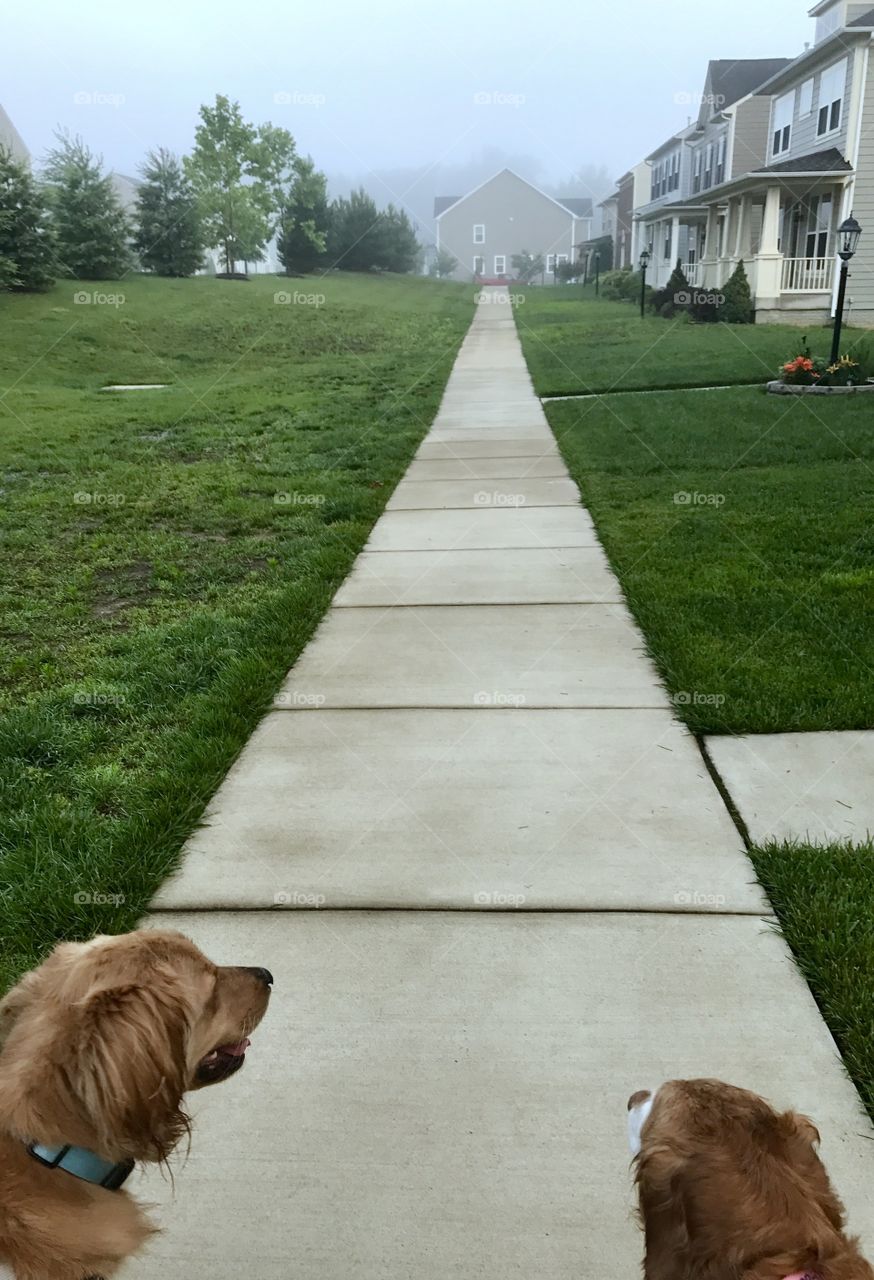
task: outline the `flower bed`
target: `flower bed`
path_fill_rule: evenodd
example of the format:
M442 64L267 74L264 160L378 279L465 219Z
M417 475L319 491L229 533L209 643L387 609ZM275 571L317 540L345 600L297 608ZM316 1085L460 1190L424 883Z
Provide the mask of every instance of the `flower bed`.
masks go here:
M833 364L821 357L813 357L805 337L801 352L783 364L778 372L778 378L767 383L767 391L778 394L845 394L874 391L874 381L869 377L870 361L866 352L858 352L858 359L846 354Z

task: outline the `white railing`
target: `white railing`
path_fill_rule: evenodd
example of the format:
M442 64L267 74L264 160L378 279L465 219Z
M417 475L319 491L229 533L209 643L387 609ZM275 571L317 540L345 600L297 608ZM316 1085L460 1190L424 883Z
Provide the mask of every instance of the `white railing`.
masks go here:
M781 288L783 292L831 292L834 276L834 257L821 257L819 258L784 258L782 266L782 277Z
M702 283L701 276L701 262L694 263L686 263L684 267L684 272L690 285L697 287Z

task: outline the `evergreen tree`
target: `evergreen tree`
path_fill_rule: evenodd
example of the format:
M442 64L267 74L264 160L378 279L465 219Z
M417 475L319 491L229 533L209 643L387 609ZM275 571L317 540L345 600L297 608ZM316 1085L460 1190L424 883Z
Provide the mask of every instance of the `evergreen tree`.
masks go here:
M405 211L397 209L390 203L380 215L379 228L379 249L377 261L374 265L383 270L398 273L409 273L415 269L420 260L422 251L416 236L412 222Z
M103 173L101 158L93 156L80 137L58 132L58 145L49 152L44 171L49 198L60 266L65 273L78 279L117 279L134 264L129 245L130 231L128 220L112 186L111 178Z
M165 277L183 277L192 275L202 264L204 247L199 212L195 193L176 156L163 148L151 152L141 170L143 182L138 191L136 216L137 224L134 243L145 269Z
M0 145L0 288L19 290L45 290L54 283L55 248L45 200L26 165L16 161L9 150Z
M380 215L372 198L361 188L352 192L348 199L340 197L331 204L327 240L328 256L332 266L351 271L368 271L378 264L382 253Z
M281 214L277 244L278 255L287 273L313 271L322 259L326 250L329 221L329 208L327 196L327 180L324 174L317 170L311 157L297 159L294 166L294 176Z
M723 288L723 301L719 308L718 319L726 323L749 324L754 322L755 315L751 292L743 261L740 261L736 269Z
M682 268L682 263L679 258L666 286L653 294L652 304L657 313L666 318L671 318L679 311L688 311L692 303L692 288Z

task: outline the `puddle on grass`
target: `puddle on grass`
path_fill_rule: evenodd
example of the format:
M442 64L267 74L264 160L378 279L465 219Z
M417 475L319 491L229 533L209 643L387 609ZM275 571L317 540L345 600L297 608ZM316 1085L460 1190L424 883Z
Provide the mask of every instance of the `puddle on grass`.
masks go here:
M166 388L170 384L109 384L100 388L101 391L128 391L158 389Z

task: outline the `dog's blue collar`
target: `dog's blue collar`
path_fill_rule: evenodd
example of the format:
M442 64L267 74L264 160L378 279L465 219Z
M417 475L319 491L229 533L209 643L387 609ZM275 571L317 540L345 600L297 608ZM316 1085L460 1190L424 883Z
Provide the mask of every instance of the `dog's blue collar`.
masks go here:
M86 1182L111 1190L119 1189L133 1170L135 1161L130 1160L114 1163L106 1160L88 1149L67 1145L52 1147L32 1142L27 1148L30 1155L45 1167L61 1169Z

